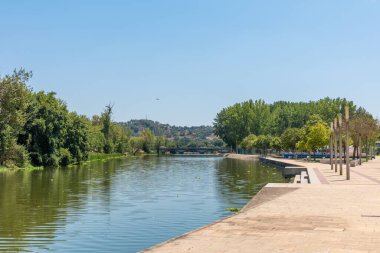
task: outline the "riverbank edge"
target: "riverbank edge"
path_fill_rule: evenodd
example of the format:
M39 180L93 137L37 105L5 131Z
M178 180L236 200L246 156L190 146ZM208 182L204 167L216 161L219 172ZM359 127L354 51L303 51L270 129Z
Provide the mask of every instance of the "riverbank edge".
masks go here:
M128 157L127 155L119 153L105 154L105 153L100 154L104 157L86 160L79 162L73 162L66 166L59 166L55 168L70 168L81 165L85 165L98 161L104 161L112 159L117 159L121 158ZM17 167L10 167L0 166L0 172L10 171L29 170L29 171L38 170L42 170L50 167L37 166L29 165L26 167L21 167L23 168Z
M158 156L157 153L151 152L153 153L144 153L133 155L129 154L117 153L113 153L109 154L101 153L100 154L101 157L72 163L66 166L59 166L56 168L72 168L78 166L84 165L88 165L94 162L105 161L114 159L131 158L153 157L174 157L178 156L193 157L201 156L202 157L221 157L224 155L218 154L161 154ZM3 166L0 166L0 173L3 172L9 171L30 170L30 171L37 170L42 170L46 168L42 166L35 166L29 165L29 166L22 168L17 167L11 168Z
M225 155L224 156L224 157L229 159L246 160L256 160L260 158L262 156L260 155L250 155L238 154L230 153Z
M297 175L301 174L301 171L306 171L308 179L308 184L317 184L326 183L324 178L320 175L319 171L314 169L308 164L301 165L296 163L289 159L285 159L277 157L263 157L259 155L255 155L233 154L229 154L224 157L228 158L248 161L251 160L260 159L261 162L268 163L274 166L281 168L284 176L289 177L294 177Z
M139 252L142 253L147 252L158 249L160 247L177 240L189 236L194 233L208 228L216 224L221 223L233 217L237 216L244 215L244 213L265 203L273 200L283 195L298 189L298 187L289 187L289 184L285 183L268 183L241 208L241 210L233 214L200 227L173 238L167 240L152 246Z
M255 195L237 212L228 216L205 225L185 233L181 235L167 240L152 246L139 252L143 253L158 249L162 246L182 238L189 236L194 233L208 228L216 224L221 223L233 217L242 215L249 210L257 207L266 202L274 200L279 197L290 192L297 190L299 187L293 184L285 183L268 183ZM261 155L253 155L235 154L231 153L224 155L224 158L242 160L247 161L256 160L260 159Z
M0 173L10 171L17 171L23 170L32 171L37 170L41 170L45 169L41 166L35 166L29 165L29 166L21 168L19 167L10 167L0 166Z
M178 236L172 238L152 246L139 252L143 253L146 252L157 249L162 246L177 240L188 236L201 230L206 229L216 224L221 223L235 216L241 215L245 213L246 211L259 206L264 203L275 199L289 192L297 189L297 187L288 187L289 184L285 183L275 183L277 184L268 183L256 194L237 212L227 216L223 218L207 224ZM228 159L249 160L256 160L260 158L260 155L252 155L232 154L228 154L223 156Z

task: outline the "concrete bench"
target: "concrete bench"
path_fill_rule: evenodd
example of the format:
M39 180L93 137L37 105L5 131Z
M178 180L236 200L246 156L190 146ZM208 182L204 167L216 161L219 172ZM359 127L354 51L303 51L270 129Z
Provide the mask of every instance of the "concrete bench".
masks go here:
M305 167L295 166L287 166L283 168L282 169L283 176L288 177L290 177L301 174L302 171L306 171L307 169Z
M306 171L302 171L300 176L301 178L301 184L309 184L309 179L308 175Z
M301 175L295 175L294 180L294 184L300 184L301 182Z

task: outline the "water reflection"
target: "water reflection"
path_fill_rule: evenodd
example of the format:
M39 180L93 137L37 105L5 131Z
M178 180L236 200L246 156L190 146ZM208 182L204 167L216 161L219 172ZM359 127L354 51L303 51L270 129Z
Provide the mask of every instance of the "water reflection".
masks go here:
M0 173L0 252L21 251L44 252L48 251L67 252L135 252L213 221L229 214L225 209L229 207L242 207L266 182L282 182L286 181L277 170L257 162L248 162L218 158L202 157L147 157L134 159L116 159L75 168L38 171L21 171Z
M221 199L223 199L228 206L235 207L245 205L259 190L269 182L273 182L284 183L289 181L283 177L280 171L276 168L262 163L258 160L248 161L233 159L221 159L215 165L216 169L215 170L217 181L216 187Z
M119 160L115 160L105 163L99 162L92 165L99 169L93 170L86 167L71 169L62 169L38 171L11 171L0 173L0 250L5 251L18 251L36 247L42 249L48 248L48 245L55 242L55 232L64 228L67 220L67 210L70 209L70 214L72 219L88 201L89 192L95 193L98 190L104 193L109 192L110 184L110 174L115 173L115 168L122 162ZM99 206L104 207L108 205L109 197L102 197L103 204ZM104 196L103 193L98 196Z

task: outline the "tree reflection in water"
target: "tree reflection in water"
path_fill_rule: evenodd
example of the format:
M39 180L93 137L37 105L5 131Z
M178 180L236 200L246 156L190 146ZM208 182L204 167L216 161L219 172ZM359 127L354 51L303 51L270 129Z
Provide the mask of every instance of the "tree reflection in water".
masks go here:
M262 163L258 160L248 160L250 161L224 158L218 161L215 165L216 169L215 170L217 180L217 184L215 184L217 191L230 207L240 207L244 205L256 194L269 182L274 183L283 183L289 181L283 177L280 170L274 167ZM231 198L231 195L238 195L242 198Z

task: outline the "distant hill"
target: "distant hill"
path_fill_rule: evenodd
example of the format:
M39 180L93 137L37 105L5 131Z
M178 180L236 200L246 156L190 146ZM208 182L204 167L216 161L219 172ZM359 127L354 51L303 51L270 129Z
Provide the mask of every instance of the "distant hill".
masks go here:
M193 126L189 127L185 126L175 126L167 124L163 124L159 122L145 119L141 119L139 120L131 120L127 122L120 122L120 124L128 126L131 130L133 136L137 136L143 128L147 128L151 130L156 136L164 136L168 139L176 142L180 146L221 146L225 144L218 138L214 135L212 126Z

